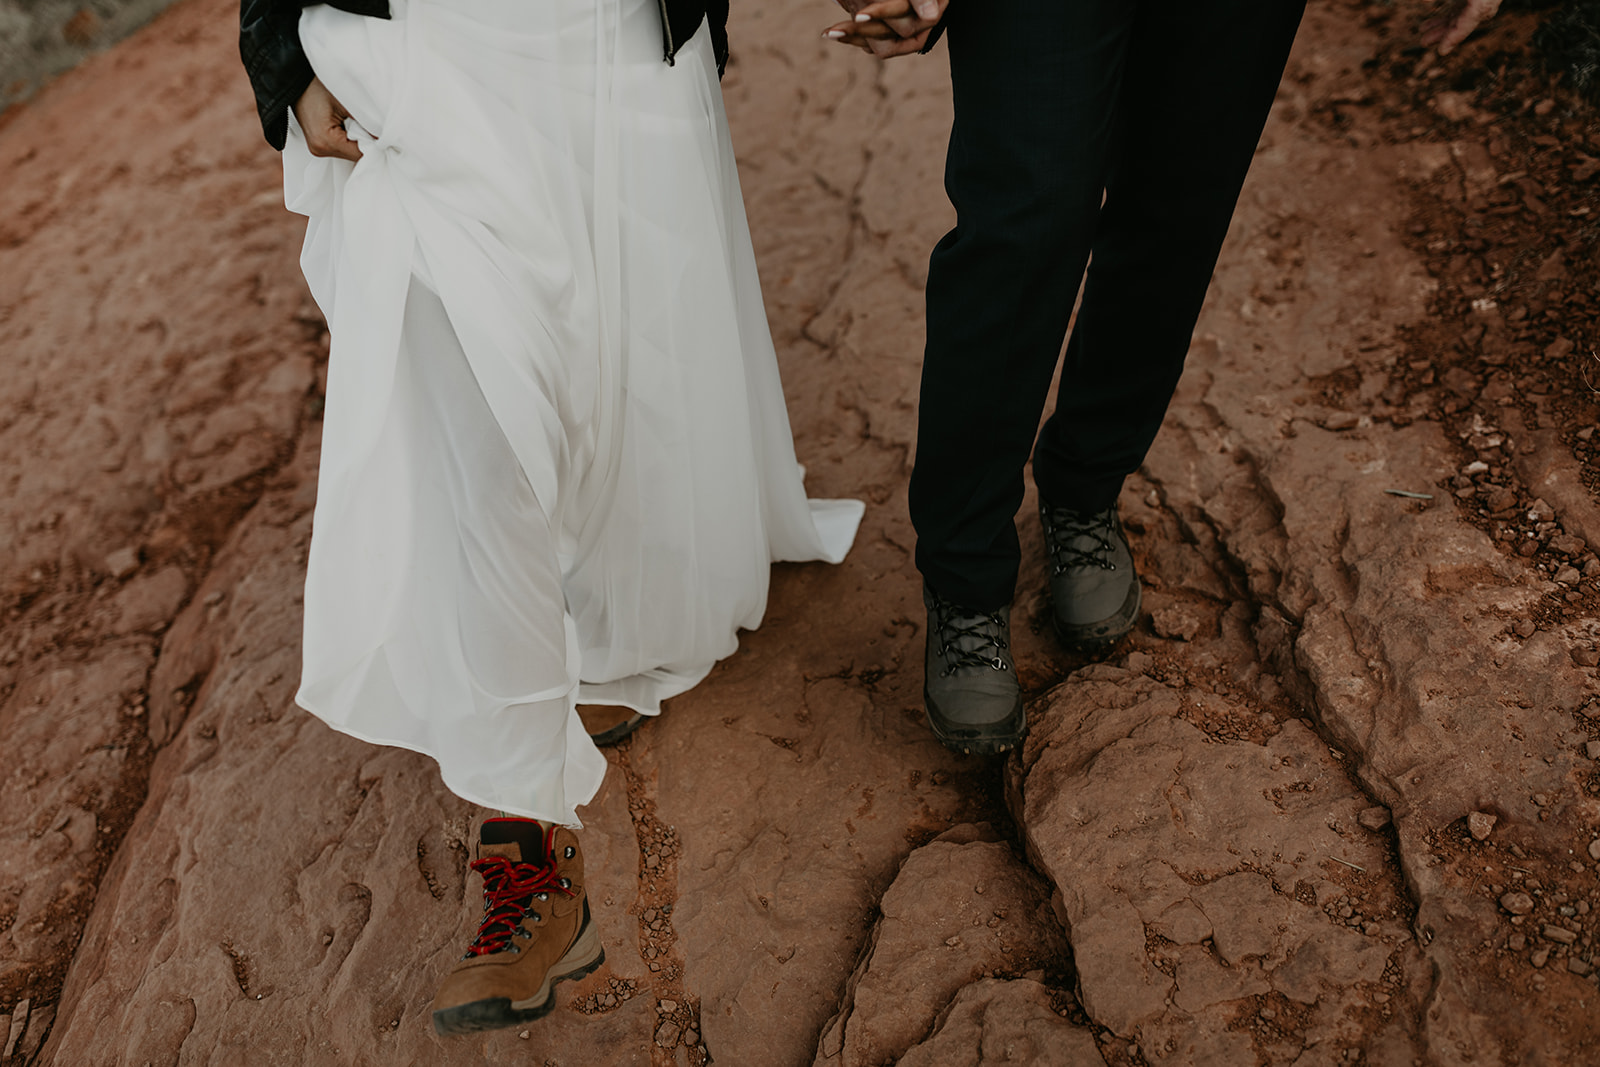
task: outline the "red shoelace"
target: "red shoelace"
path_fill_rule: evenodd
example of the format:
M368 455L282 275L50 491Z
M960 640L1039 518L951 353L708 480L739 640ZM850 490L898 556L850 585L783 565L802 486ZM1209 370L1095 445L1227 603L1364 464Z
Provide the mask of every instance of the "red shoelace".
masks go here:
M471 868L484 876L485 909L488 913L467 951L467 956L478 956L503 951L519 929L536 893L554 891L573 897L573 892L560 876L553 862L543 866L515 862L503 857L492 857L472 862Z

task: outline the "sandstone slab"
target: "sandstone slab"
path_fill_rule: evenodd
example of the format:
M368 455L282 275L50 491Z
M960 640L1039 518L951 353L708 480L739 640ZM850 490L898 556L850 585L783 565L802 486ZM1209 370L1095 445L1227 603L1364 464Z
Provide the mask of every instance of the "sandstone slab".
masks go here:
M31 993L36 1011L53 1001L106 867L142 801L154 749L145 724L154 707L172 698L150 692L163 635L199 583L214 551L293 449L314 377L317 336L293 262L282 255L297 229L277 205L277 181L254 150L255 132L246 123L215 122L213 107L244 115L250 97L233 72L207 60L234 47L224 8L190 4L123 53L98 55L25 106L7 112L0 146L0 350L6 358L0 389L0 589L0 728L8 754L0 791L0 1006ZM105 37L71 43L74 58L154 13L157 3L102 4ZM0 105L16 80L40 72L16 67L17 4L0 5L0 65L11 66ZM28 32L51 33L81 5L31 4ZM184 255L173 250L221 249L225 254ZM207 436L206 425L233 427Z
M1015 856L1004 842L977 840L959 844L944 836L912 852L881 901L881 916L847 989L845 1005L824 1031L815 1064L862 1067L897 1061L926 1036L959 991L985 978L1061 968L1069 950L1049 904L1049 886ZM964 1009L962 1026L981 1034L982 1009Z
M1028 979L1010 980L986 979L963 988L936 1024L935 1032L897 1061L901 1067L988 1067L999 1064L1027 1064L1039 1067L1098 1067L1105 1062L1090 1032L1061 1017L1052 1007L1048 988Z
M1359 1049L1366 1035L1352 1017L1373 1007L1373 993L1402 994L1401 975L1418 963L1401 886L1361 877L1384 866L1384 848L1358 825L1367 800L1312 730L1292 718L1263 744L1218 741L1191 723L1185 705L1192 697L1151 679L1106 665L1085 668L1047 697L1017 767L1020 813L1030 853L1059 889L1084 1009L1094 1021L1123 1037L1180 1054L1180 1062L1228 1062L1228 1057L1266 1055L1271 1062L1288 1062L1307 1046L1328 1042ZM1271 1034L1245 1034L1228 1025L1239 1013L1280 1002L1293 1027ZM1376 922L1373 935L1353 925Z

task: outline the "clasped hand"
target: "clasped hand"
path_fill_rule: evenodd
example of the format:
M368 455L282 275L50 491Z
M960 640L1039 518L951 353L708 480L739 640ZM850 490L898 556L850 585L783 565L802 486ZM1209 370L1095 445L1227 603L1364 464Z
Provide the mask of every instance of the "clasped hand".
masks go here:
M840 6L854 16L852 20L836 24L823 33L825 38L858 47L882 58L887 58L919 51L925 46L928 36L944 15L949 0L839 0Z
M305 137L309 151L313 156L340 158L355 162L361 158L360 150L355 141L350 139L343 124L350 114L317 77L310 84L293 106L294 113Z

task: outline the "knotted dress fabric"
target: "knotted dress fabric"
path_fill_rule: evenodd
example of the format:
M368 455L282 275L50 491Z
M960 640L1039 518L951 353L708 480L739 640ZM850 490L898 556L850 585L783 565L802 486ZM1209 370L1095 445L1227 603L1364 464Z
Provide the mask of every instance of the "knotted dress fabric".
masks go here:
M577 703L618 704L649 714L702 679L763 616L772 560L842 560L863 514L858 501L806 500L768 330L708 34L703 29L667 66L652 0L393 0L390 21L314 6L302 13L299 33L316 74L352 115L345 127L361 148L360 162L312 157L293 121L284 158L287 206L310 217L301 265L332 332L318 496L305 593L304 664L298 702L341 732L433 756L448 788L467 800L520 815L568 823L599 788L606 764L575 714Z

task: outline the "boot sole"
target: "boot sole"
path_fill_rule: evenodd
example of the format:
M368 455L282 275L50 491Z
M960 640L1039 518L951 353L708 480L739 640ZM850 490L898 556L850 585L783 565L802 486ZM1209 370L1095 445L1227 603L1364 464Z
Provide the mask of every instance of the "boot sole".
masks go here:
M1112 616L1094 623L1082 625L1063 623L1052 607L1051 617L1058 639L1071 650L1093 655L1110 649L1135 628L1142 606L1142 587L1136 578L1133 587L1121 608Z
M1021 744L1027 733L1026 713L1019 695L1014 715L1019 721L1019 725L1014 733L1001 736L962 737L941 728L939 718L933 711L933 703L924 691L925 713L929 727L937 740L946 747L955 752L969 755L986 756L1002 754Z
M584 924L573 944L547 974L544 982L533 996L517 1002L505 997L482 999L433 1012L433 1025L437 1034L445 1036L505 1028L538 1020L551 1012L555 1005L554 988L559 982L579 980L597 969L605 962L605 954L585 899L584 906Z
M617 743L634 732L644 723L646 716L636 713L633 717L606 730L590 735L591 741L598 747L606 747Z

